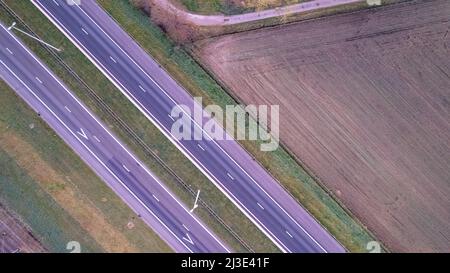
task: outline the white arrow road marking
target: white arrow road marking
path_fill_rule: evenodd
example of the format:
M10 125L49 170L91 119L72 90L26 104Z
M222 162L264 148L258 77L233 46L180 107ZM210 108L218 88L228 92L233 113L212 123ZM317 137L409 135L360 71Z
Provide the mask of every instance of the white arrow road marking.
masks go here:
M195 201L195 202L193 207L190 211L191 214L198 206L198 204L197 204L200 192L200 190L198 190Z
M87 140L89 140L88 136L87 135L81 127L79 132L78 130L77 132L78 134Z
M193 245L194 245L194 243L192 239L190 237L188 233L186 233L186 237L183 237L182 239L188 242Z

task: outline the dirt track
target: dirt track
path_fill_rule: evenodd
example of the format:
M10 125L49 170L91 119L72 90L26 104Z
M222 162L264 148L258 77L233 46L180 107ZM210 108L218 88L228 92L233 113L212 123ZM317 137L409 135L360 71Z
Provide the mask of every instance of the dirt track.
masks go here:
M196 53L218 78L227 85L235 97L248 104L280 104L281 116L280 124L282 141L365 225L393 251L450 251L450 11L450 0L430 0L426 1L413 1L388 7L257 31L226 36L197 44Z

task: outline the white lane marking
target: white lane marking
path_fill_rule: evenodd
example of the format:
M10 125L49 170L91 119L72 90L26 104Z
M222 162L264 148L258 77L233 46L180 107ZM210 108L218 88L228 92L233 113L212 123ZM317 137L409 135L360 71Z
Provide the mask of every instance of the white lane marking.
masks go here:
M186 233L186 237L181 238L183 239L193 245L194 245L194 243L192 239L191 238L188 233Z
M156 196L152 194L153 198L158 202L160 202L160 201Z
M292 238L294 237L286 230L287 231L285 231L288 236Z
M41 84L43 83L36 75L35 79Z
M264 209L264 208L258 201L257 204L263 211Z
M128 172L130 172L130 171L124 164L122 165L124 169Z
M141 91L146 92L146 91L140 84L139 87L141 90Z
M117 62L112 56L108 57L115 63L117 63Z
M58 2L54 0L53 1L53 3L57 5L58 6L60 6Z
M272 241L284 252L288 251L291 252L287 247L283 245L281 241L254 216L223 184L206 168L204 167L202 163L197 160L179 141L169 138L180 150L186 156L192 161L195 166L202 166L203 169L199 169L217 186L219 183L222 187L218 187L231 201L230 195L236 200L231 200L235 205L239 202L241 211L247 216L250 214L256 219L251 219L269 238L273 239ZM242 171L255 183L260 190L264 193L309 237L317 245L325 252L328 252L296 221L255 181L253 177L248 174L217 142L207 134L206 135L219 149ZM77 6L105 35L107 37L151 80L175 105L177 104L157 82L149 75L144 71L142 67L135 62L126 52L83 10L81 6ZM142 108L148 111L128 90L125 92L126 88L122 86L123 91L118 84L122 85L97 59L80 43L85 50L85 54L88 55L91 60L95 59L108 73L102 71L111 81L112 77L118 83L114 83L125 95L127 98L131 98L126 94L127 92L137 101L132 101L135 106L136 106L148 117L148 114L140 108L137 104L141 105ZM169 137L165 131L162 125L158 125L159 121L149 112L149 114L154 118L148 118L168 137ZM188 115L198 128L202 129L200 125L189 115ZM102 70L99 65L95 65L101 70ZM217 181L212 181L213 176ZM243 211L247 209L247 213ZM71 39L70 34L68 38ZM255 221L256 221L260 224L258 225ZM71 32L67 31L66 34ZM108 75L109 72L112 76ZM269 232L271 236L268 235Z
M89 140L88 136L87 135L81 127L79 132L78 130L77 132L78 134L87 140Z
M98 137L94 135L93 137L96 141L100 143L101 142L98 138Z
M70 114L71 112L71 110L67 107L69 106L65 106L65 108Z
M153 115L142 110L143 106L138 104L138 102L135 97L131 98L131 93L124 88L116 78L104 67L102 63L97 60L85 47L81 42L68 31L66 27L56 19L54 15L45 8L39 0L31 1L80 51L117 87L157 128L188 158L192 161L194 165L204 173L234 204L241 209L241 211L259 227L265 235L271 238L276 238L246 207L230 192L199 162L192 160L193 156L189 151L181 148L182 144L177 140L172 139L159 122ZM153 176L148 169L144 167L145 171L156 180L156 181L182 208L187 212L189 211L167 189L160 181ZM228 252L230 252L230 250L195 217L192 217L196 222ZM137 160L129 151L125 149L122 145L102 124L97 121L127 152L132 157ZM273 241L284 253L287 248L283 244L283 247L280 246L281 242ZM92 114L66 89L66 90L92 117ZM98 27L98 25L81 9L83 13L87 15L92 22ZM171 233L182 243L176 235ZM25 49L29 52L27 48L22 45ZM103 33L104 31L100 28Z
M89 33L83 28L80 29L86 34L84 35L89 35Z
M203 151L205 151L205 148L204 148L199 144L196 145Z
M174 117L173 117L169 114L168 113L169 118L173 121L175 121Z
M9 53L12 55L14 55L12 51L7 47L6 48L6 49L8 52Z
M188 231L190 231L185 224L182 224L183 227Z
M232 180L236 179L231 175L231 174L227 172L227 176Z

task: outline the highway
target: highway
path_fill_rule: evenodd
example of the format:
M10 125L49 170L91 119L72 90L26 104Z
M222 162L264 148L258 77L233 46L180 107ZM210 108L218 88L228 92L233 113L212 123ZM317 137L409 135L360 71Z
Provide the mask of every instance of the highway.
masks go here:
M1 24L0 31L0 75L40 116L127 204L177 252L229 252L228 248L191 213L128 149L121 141L116 138L98 118L84 106L63 83L50 72L48 68L13 35L10 31Z
M238 143L232 140L217 141L206 138L202 140L179 140L170 134L174 120L170 115L173 108L180 104L187 105L192 108L201 107L193 102L193 98L180 86L141 48L92 0L83 0L81 5L68 5L64 0L55 0L49 1L33 0L34 5L62 31L105 76L109 78L122 93L188 158L213 183L283 252L344 252L345 250L310 214L289 195L271 175L256 162L252 158ZM202 128L194 121L193 134Z

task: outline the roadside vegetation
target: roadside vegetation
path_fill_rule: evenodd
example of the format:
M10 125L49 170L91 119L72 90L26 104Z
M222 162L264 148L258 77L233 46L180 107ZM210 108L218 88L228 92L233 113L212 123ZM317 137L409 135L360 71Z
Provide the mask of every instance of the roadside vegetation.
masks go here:
M38 35L46 41L63 49L57 56L59 61L45 49L34 41L22 36L23 40L75 93L86 104L107 124L116 135L121 138L136 155L188 206L192 205L198 188L202 190L200 205L196 210L197 215L220 237L234 250L240 252L254 251L265 252L277 252L278 250L268 238L261 232L186 158L178 150L143 114L105 77L81 52L28 1L9 0L4 2ZM128 1L98 1L105 7L113 9L117 19L125 20L133 24L136 31L149 25L147 17L132 7ZM149 35L148 31L138 33L143 38L148 39L165 54L167 49L184 54L182 50L178 51L157 27L153 26ZM2 10L0 17L5 24L9 24L19 19L10 17L7 13ZM64 62L80 78L78 79L63 66L60 61ZM187 55L178 57L180 61L190 61ZM101 192L92 187L88 192ZM19 24L20 29L27 27ZM166 57L161 54L158 59Z

